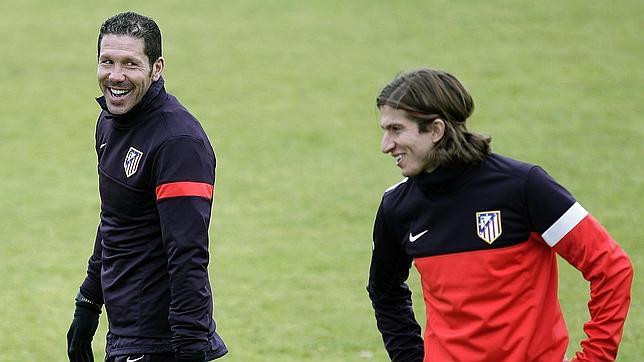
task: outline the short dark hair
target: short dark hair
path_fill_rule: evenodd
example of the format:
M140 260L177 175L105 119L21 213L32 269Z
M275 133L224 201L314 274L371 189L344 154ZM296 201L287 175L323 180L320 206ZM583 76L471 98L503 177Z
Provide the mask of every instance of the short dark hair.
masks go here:
M143 15L133 12L122 12L111 17L105 20L100 29L97 46L98 54L100 54L102 38L106 35L125 35L137 38L142 38L144 41L144 54L148 57L151 68L158 58L162 56L162 39L160 29L153 19Z
M408 119L417 123L419 132L427 132L434 121L439 118L445 122L445 131L443 137L438 141L430 155L431 163L436 166L454 167L459 165L476 163L491 152L491 138L469 132L466 128L466 121L474 110L474 102L471 96L457 78L444 71L426 68L420 68L399 74L388 84L383 88L376 100L377 108L387 105L393 108L405 111Z

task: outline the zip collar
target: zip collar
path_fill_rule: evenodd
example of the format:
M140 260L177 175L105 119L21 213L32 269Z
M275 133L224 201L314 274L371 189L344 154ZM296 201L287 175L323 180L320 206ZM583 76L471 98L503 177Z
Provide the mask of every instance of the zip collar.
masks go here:
M465 165L451 168L439 167L431 172L425 172L411 178L413 181L425 195L438 194L443 194L448 193L456 189L466 182L467 178L462 176L466 174L472 167L472 165Z

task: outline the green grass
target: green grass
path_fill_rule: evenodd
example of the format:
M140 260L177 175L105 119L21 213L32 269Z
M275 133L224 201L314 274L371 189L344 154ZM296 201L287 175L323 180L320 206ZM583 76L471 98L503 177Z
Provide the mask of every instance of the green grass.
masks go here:
M443 68L457 75L473 93L477 107L470 126L493 137L495 151L543 166L578 198L605 226L631 256L636 269L632 304L619 354L619 361L644 360L644 286L638 273L644 264L642 196L644 192L642 107L644 103L641 30L642 1L620 0L607 2L569 1L366 1L158 1L96 3L25 0L0 4L0 80L0 361L65 361L65 336L73 311L72 301L84 274L99 216L93 134L98 107L92 98L99 95L95 77L96 36L101 21L120 10L136 10L156 18L163 32L167 87L200 119L213 140L219 162L216 199L211 229L212 249L211 272L219 330L231 350L229 361L336 361L387 360L365 289L371 246L371 226L383 190L400 179L399 171L379 151L380 133L373 97L400 70L421 66ZM587 318L588 286L576 270L561 264L560 295L571 337L571 354L583 337L582 324ZM97 360L102 359L106 322L103 318L94 344ZM411 278L419 320L424 319L416 272Z

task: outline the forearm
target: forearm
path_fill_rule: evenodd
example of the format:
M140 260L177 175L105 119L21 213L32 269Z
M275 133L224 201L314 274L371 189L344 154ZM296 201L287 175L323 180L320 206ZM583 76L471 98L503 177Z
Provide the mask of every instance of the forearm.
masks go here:
M102 253L102 238L99 230L97 230L93 251L93 252L88 261L87 274L80 287L80 291L85 297L98 304L103 304L103 296L101 284Z
M373 249L367 289L374 309L378 328L381 333L385 347L392 361L414 362L423 360L423 341L421 337L421 329L416 321L413 311L411 297L411 292L405 282L408 277L412 260L401 247L400 243L393 237L385 221L388 220L381 205L378 210L374 224L373 241Z
M162 227L163 239L166 251L171 297L169 315L169 319L172 335L172 342L175 353L188 353L204 351L208 349L208 335L211 331L212 325L212 294L208 274L209 255L208 246L208 228L211 205L208 200L193 198L174 198L159 203L159 209Z
M392 361L422 361L424 353L423 340L421 336L421 329L415 318L411 302L411 296L406 296L408 290L402 290L399 296L383 295L378 293L372 288L368 288L370 297L375 313L376 320L378 328L382 336L385 347Z
M207 253L204 254L202 250L186 250L182 252L175 249L174 255L169 258L169 263L171 300L169 314L169 318L172 334L172 344L175 352L184 353L200 352L208 349L208 334L210 329L212 306L211 290L207 270L208 260Z

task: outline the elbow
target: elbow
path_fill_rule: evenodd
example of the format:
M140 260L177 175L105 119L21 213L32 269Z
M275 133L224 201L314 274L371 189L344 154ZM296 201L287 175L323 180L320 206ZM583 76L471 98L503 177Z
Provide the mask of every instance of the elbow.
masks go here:
M620 250L620 255L616 259L613 264L616 270L616 274L621 282L630 287L634 276L634 269L633 264L631 260L627 254L622 250Z
M394 306L397 308L409 308L412 304L411 293L406 284L404 284L398 288L396 288L385 290L380 290L371 286L367 287L368 294L374 308L378 309L383 308L388 308Z
M627 282L629 286L633 283L632 282L634 275L634 268L632 262L629 257L625 254L624 257L625 260L624 264L623 271L625 282Z
M630 300L632 283L634 276L634 270L632 262L626 253L621 248L615 257L611 259L610 264L606 266L606 271L604 274L605 282L613 287L616 294L612 297L616 299L621 299L617 296Z

